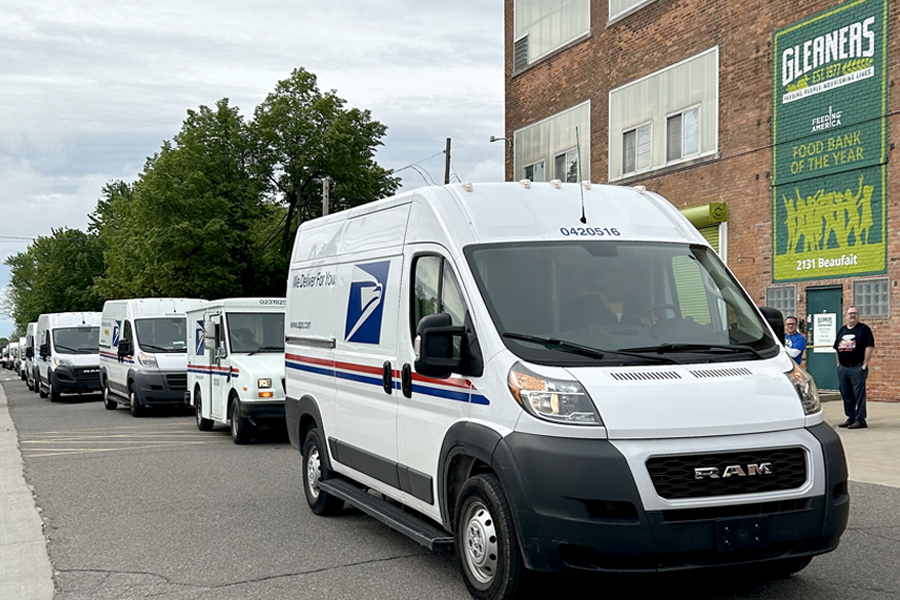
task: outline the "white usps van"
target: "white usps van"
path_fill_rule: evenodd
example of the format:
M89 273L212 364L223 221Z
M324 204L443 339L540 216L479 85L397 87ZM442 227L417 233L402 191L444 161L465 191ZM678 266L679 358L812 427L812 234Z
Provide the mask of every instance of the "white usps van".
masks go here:
M21 380L26 381L26 376L27 363L26 358L26 337L20 337L18 342L17 355L16 369Z
M98 333L101 313L93 312L42 313L38 318L34 342L38 345L36 387L41 398L49 398L54 402L59 401L62 393L94 393L100 390L99 375Z
M113 411L120 403L128 406L133 417L143 416L148 407L183 405L187 382L187 324L185 311L205 301L200 299L178 298L145 298L107 301L104 305L99 339L100 351L101 381L105 408Z
M36 350L37 345L35 341L37 322L32 322L27 324L26 331L25 359L26 361L26 382L28 389L37 393L38 389L35 383L37 380L37 373Z
M302 452L304 493L313 512L324 515L349 502L431 548L455 546L465 583L474 598L514 598L528 570L658 571L754 563L753 575L794 572L837 546L849 514L846 462L838 436L824 421L814 381L789 358L781 344L783 324L778 310L759 309L698 231L666 200L642 187L524 182L427 187L302 224L297 234L289 273L286 322L286 421L292 444Z
M254 428L263 423L284 424L284 298L232 298L213 301L199 305L187 311L187 319L191 342L188 347L188 372L186 400L195 410L198 429L205 431L211 430L215 423L228 423L235 444L244 444L251 440Z

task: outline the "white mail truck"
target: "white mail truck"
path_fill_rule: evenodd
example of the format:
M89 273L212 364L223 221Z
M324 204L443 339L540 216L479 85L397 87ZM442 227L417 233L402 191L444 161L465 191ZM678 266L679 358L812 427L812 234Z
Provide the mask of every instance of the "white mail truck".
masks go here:
M38 345L38 353L35 357L37 372L36 387L41 398L50 397L52 402L60 401L62 393L94 393L100 391L98 340L100 312L67 312L42 314L38 318L34 342Z
M200 299L180 298L145 298L107 301L104 305L99 338L101 377L104 405L109 410L115 410L120 403L126 405L134 417L143 416L149 407L183 406L184 394L187 389L187 324L185 311L204 302Z
M36 349L37 345L35 341L37 322L30 322L26 327L25 359L26 361L26 383L29 389L36 393L39 391L35 383L37 380L37 372Z
M783 350L781 313L757 306L699 232L664 198L641 187L525 182L426 187L304 223L296 236L287 286L286 341L286 417L291 443L303 453L302 484L313 513L332 513L348 502L431 548L455 547L465 583L474 598L515 598L528 571L576 571L639 572L750 565L753 576L792 573L837 546L849 514L846 462L838 436L824 420L815 383Z
M251 441L255 428L263 424L284 426L284 298L230 298L201 304L187 311L189 340L188 349L188 372L186 400L195 410L197 426L202 431L211 430L216 423L229 424L232 437L236 445Z

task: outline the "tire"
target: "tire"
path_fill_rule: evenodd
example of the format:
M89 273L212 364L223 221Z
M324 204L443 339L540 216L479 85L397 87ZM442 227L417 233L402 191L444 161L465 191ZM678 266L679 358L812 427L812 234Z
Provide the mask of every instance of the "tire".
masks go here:
M194 401L197 427L201 431L211 431L215 423L210 419L202 418L201 408L202 404L201 394L198 388L194 395Z
M52 380L52 374L48 378L49 392L50 402L58 402L62 399L60 394L53 385Z
M39 393L40 389L40 378L39 373L36 369L33 375L33 384L31 389L35 393Z
M238 398L233 398L231 405L231 435L235 444L242 445L247 443L251 440L253 427L249 420L240 416L240 404Z
M455 528L455 542L459 564L465 583L471 595L479 600L506 600L514 598L522 588L527 571L520 555L510 508L497 478L492 474L479 474L466 481L458 494Z
M313 428L307 434L302 453L303 461L302 475L304 491L308 505L313 513L320 516L334 515L341 511L343 505L343 501L321 490L318 486L318 481L323 478L323 470L321 458L324 454L324 447L319 436L318 429Z
M129 406L131 415L135 418L139 418L145 416L146 408L142 405L141 405L137 394L133 384L129 384L128 390L129 396Z
M44 391L41 385L41 381L39 377L36 380L36 387L40 398L46 398L50 395L48 393Z
M102 395L104 407L108 410L116 410L118 406L118 402L114 399L110 397L108 382L104 382L102 389Z

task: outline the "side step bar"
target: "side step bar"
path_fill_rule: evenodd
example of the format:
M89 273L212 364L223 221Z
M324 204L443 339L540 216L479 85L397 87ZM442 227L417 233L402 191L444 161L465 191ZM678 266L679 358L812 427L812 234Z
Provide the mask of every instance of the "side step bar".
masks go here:
M360 488L341 478L333 478L325 480L320 480L318 484L320 489L346 502L433 551L443 552L452 551L454 546L454 538L445 531L436 527L425 521L405 512L386 501L371 495Z

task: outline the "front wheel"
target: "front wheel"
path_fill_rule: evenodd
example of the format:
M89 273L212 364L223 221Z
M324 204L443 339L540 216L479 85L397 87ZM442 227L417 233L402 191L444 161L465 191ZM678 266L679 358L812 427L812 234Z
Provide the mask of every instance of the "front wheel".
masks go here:
M245 444L250 441L252 430L252 426L248 419L240 416L240 404L238 398L232 399L231 422L231 435L234 443L240 445Z
M137 394L133 384L129 384L129 406L131 415L136 418L144 416L146 409L143 405L141 405Z
M52 374L48 379L49 391L49 395L51 402L58 402L61 400L61 396L58 390L54 386L52 380Z
M324 470L322 464L325 451L319 436L318 430L314 428L308 432L303 448L303 468L302 472L304 492L309 506L313 513L320 516L334 515L340 511L343 505L343 501L320 489L318 485Z
M102 390L102 395L104 406L108 410L116 410L118 404L115 400L110 397L108 382L104 382Z
M467 480L460 491L457 503L458 508L455 526L455 542L461 572L470 594L480 600L507 600L517 597L527 572L520 555L510 509L497 478L491 474L479 474Z
M38 378L35 385L38 392L40 398L47 398L49 394L48 393L44 391L43 386L42 388L40 377L38 377Z
M196 414L196 422L197 426L200 431L210 431L213 427L214 423L211 419L207 419L202 416L202 400L199 388L194 395L194 402Z

